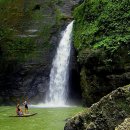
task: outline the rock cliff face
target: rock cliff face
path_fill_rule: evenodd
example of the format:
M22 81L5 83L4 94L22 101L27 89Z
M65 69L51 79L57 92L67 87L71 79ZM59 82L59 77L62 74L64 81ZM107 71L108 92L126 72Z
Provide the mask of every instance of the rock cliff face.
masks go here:
M75 21L74 30L74 44L78 52L78 60L81 69L80 74L80 81L82 92L83 101L84 105L90 106L92 103L97 102L100 98L104 96L113 90L119 87L126 85L130 83L130 55L129 51L130 47L129 40L130 42L129 27L129 15L130 7L127 0L122 1L104 0L97 1L93 0L86 0L76 8L73 13Z
M1 15L1 29L0 35L2 38L2 42L7 44L6 46L0 45L0 51L2 58L0 61L1 62L0 71L1 71L0 76L0 103L13 100L15 103L18 97L18 100L26 97L27 98L36 102L44 101L44 97L46 92L48 88L49 78L52 60L57 46L61 36L61 32L66 26L71 19L72 19L71 12L72 7L76 5L80 1L76 0L19 0L11 1L7 1L9 2L1 1L0 6L2 7L0 10L5 15ZM12 31L6 31L10 29ZM73 71L73 66L72 69Z
M119 130L120 130L121 127L121 126L127 127L123 125L126 121L122 124L121 123L123 122L125 118L129 116L130 112L129 108L130 98L130 85L127 85L127 86L120 88L117 89L106 96L105 96L98 102L94 104L88 109L86 107L86 111L80 113L70 119L66 124L64 130L114 130L117 125L118 127ZM120 124L122 125L120 126L118 126Z

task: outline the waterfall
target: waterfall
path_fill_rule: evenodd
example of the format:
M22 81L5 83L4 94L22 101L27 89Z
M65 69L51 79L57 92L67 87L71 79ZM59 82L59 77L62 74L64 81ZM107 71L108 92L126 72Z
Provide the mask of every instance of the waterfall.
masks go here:
M56 54L53 60L52 66L50 74L50 77L49 90L46 97L46 103L49 104L54 105L58 105L60 106L65 105L67 98L69 83L68 85L69 70L69 66L70 54L71 46L72 36L73 20L66 28L63 34L58 47L57 50Z

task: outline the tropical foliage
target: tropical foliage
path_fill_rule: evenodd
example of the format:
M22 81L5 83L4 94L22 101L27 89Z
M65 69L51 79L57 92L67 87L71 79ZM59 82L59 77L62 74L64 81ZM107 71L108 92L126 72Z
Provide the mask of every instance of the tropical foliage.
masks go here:
M80 50L85 47L88 47L96 49L99 48L103 48L106 50L111 52L112 53L116 52L123 46L125 46L129 45L130 37L130 8L129 1L127 0L101 0L86 0L78 7L74 10L75 24L75 32L74 36L75 46Z
M82 4L75 8L73 12L74 17L75 21L74 28L74 44L78 52L78 61L81 67L80 80L82 91L83 100L84 104L90 105L94 102L98 101L100 98L120 86L122 86L130 83L129 78L130 54L130 7L129 0L85 0ZM124 75L126 75L124 79Z

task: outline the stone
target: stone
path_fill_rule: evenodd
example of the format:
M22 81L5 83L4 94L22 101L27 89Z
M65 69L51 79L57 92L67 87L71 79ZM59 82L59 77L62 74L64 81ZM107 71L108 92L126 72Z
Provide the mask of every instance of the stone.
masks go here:
M123 121L125 122L123 122L114 129L116 130L130 130L130 118L127 118Z
M124 120L124 119L128 117L130 113L129 110L129 104L127 103L127 99L128 99L130 94L129 89L129 85L126 86L122 87L121 87L113 91L109 94L100 99L99 102L98 102L94 104L87 110L86 111L79 114L78 114L69 120L68 121L65 126L65 130L70 130L69 128L71 127L71 130L106 130L111 130L115 129L115 127L122 123ZM79 121L78 123L76 122ZM122 128L121 130L123 130Z

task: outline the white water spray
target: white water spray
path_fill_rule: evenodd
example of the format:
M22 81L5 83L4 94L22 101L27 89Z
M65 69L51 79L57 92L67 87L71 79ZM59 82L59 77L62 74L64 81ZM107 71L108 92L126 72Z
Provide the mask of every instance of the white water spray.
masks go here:
M63 37L62 37L58 47L57 50L56 54L53 60L52 67L50 75L49 92L47 93L46 100L46 104L50 104L52 106L64 106L66 102L67 99L68 89L69 86L68 86L69 68L70 53L71 47L72 36L73 20L67 27L63 34Z

